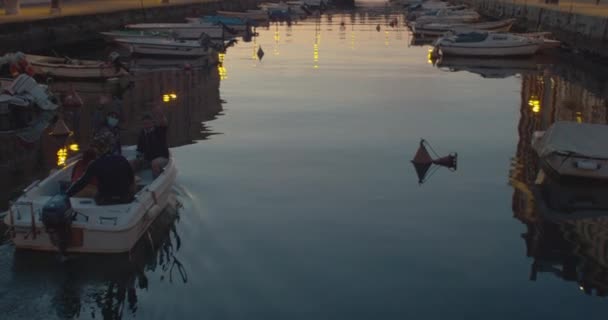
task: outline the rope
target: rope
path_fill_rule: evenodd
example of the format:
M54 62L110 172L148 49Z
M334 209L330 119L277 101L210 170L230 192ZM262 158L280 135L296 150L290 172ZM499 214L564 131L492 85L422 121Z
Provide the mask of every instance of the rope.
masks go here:
M173 279L172 275L173 269L177 264L178 270L178 271L182 279L183 283L187 283L188 279L186 271L181 262L179 262L177 258L172 253L173 260L174 260L169 272L169 280L172 284Z
M435 153L435 151L432 147L428 142L429 141L427 141L423 139L424 144L433 152L436 157L440 157L436 151Z
M439 168L439 166L437 166L433 165L430 171L431 172L427 174L420 184L422 184L429 180L432 176Z

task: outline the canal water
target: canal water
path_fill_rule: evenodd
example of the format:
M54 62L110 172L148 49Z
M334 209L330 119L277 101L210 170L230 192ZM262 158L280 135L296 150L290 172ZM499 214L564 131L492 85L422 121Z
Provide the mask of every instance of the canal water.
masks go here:
M137 119L159 101L169 120L169 140L180 172L174 190L180 205L168 208L152 227L150 240L141 241L129 255L114 257L76 256L62 265L54 255L15 251L9 242L0 246L0 308L3 319L366 319L443 318L541 319L604 318L608 285L607 235L608 219L598 218L555 222L542 213L533 185L539 166L529 144L532 134L558 120L606 123L605 79L567 57L549 56L532 60L484 60L452 59L430 62L427 49L403 27L403 14L385 13L383 8L365 8L351 12L327 14L288 25L282 22L258 29L259 36L228 49L219 66L207 67L199 61L164 61L162 66L149 70L156 62L138 60L134 67L133 83L51 83L57 92L77 91L86 104L82 109L63 110L63 117L75 134L62 140L43 134L40 140L24 142L13 136L2 136L2 211L21 189L87 144L97 120L110 110L120 111L123 143L133 143L140 125ZM420 182L411 161L423 137L440 156L458 152L458 169L435 168ZM86 46L78 54L104 56L108 49ZM77 55L69 49L57 48L61 54ZM261 61L257 54L260 46L265 53Z

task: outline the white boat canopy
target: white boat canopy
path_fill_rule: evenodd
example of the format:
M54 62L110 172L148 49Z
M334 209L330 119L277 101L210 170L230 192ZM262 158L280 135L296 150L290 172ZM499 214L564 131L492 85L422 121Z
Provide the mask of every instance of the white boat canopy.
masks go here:
M553 124L543 135L540 139L533 143L533 147L540 157L544 157L553 153L571 154L584 157L600 159L608 159L608 126L597 124L581 124L574 122L561 121Z

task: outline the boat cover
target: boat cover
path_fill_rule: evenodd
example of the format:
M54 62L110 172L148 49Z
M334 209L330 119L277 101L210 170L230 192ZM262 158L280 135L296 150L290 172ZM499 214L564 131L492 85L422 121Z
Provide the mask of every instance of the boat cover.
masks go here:
M544 157L552 153L564 153L599 159L608 159L608 125L592 124L581 124L574 122L561 121L553 124L544 134L541 139L533 143L533 147L540 157Z

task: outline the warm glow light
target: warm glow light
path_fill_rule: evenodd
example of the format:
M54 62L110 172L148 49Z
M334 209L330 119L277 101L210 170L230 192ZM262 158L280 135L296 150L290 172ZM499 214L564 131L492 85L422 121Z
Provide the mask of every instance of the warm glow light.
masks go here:
M539 113L541 109L540 101L537 97L533 96L529 99L528 104L531 108L532 112L537 113Z
M576 118L576 122L578 123L582 123L583 121L583 117L581 112L576 112L575 116Z
M169 93L170 98L173 100L177 99L177 95L175 93L171 93L170 95Z
M170 102L170 96L168 94L164 94L162 97L163 102L167 103Z
M314 61L313 67L314 69L318 69L319 67L319 63L318 65L319 59L319 53L320 39L321 37L319 32L317 30L317 32L315 35L315 41L313 45L313 63Z
M218 70L220 78L220 80L224 80L227 79L227 71L225 67L224 68L225 53L218 53Z
M65 166L66 164L67 156L68 152L67 148L63 147L65 148L60 148L57 152L57 166Z
M279 55L279 45L280 37L278 29L278 25L277 24L277 29L275 30L274 35L275 44L274 49L273 51L274 55Z
M388 46L389 44L389 35L388 31L385 31L385 46Z
M70 150L76 152L80 150L79 147L79 145L77 144L71 144L69 147Z

